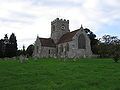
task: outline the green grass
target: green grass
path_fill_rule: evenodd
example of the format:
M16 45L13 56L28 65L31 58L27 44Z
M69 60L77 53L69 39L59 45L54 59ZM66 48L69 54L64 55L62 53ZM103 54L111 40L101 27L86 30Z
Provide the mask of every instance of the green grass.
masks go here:
M53 59L49 58L51 59L30 60L28 62L24 63L20 63L16 60L5 60L7 61L0 60L0 90L120 90L120 63L115 63L110 59L81 59L77 61L74 61L69 59L65 61L61 60Z

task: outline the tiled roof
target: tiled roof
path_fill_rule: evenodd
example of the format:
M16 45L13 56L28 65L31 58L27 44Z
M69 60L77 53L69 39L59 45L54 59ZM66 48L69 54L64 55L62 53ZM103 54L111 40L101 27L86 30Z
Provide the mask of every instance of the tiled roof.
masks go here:
M79 30L80 29L70 32L67 33L62 36L59 41L58 44L63 43L70 41L71 41L74 36Z
M53 39L49 38L39 38L41 43L41 46L50 47L56 47L55 43L54 43Z

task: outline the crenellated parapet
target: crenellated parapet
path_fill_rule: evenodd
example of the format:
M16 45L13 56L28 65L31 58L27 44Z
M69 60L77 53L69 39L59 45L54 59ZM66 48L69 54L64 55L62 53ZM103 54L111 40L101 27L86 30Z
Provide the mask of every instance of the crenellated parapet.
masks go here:
M56 44L62 36L67 33L70 32L69 27L69 20L56 18L56 19L51 22L51 37L54 41Z
M69 20L57 18L50 23L53 24L57 22L61 22L68 23L69 25Z

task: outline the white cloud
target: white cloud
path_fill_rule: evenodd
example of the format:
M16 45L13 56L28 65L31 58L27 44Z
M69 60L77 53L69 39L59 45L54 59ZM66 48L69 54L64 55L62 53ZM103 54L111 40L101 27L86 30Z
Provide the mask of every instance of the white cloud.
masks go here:
M70 27L71 31L76 30L74 29L80 28L81 24L83 24L83 26L87 27L96 32L98 32L100 31L102 26L105 25L111 25L117 21L118 22L120 22L120 14L119 9L120 11L120 5L119 7L120 1L118 0L50 0L16 0L0 0L0 31L2 31L0 34L0 38L3 38L5 33L7 33L10 35L13 31L16 35L18 40L19 46L20 47L22 47L23 44L28 45L35 41L37 34L41 37L49 37L50 35L50 22L57 17L68 19L70 20Z

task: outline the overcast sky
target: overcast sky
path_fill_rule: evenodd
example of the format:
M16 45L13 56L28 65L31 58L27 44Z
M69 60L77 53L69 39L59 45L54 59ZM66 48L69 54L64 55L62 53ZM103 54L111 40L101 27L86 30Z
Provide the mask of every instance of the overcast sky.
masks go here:
M96 37L100 37L106 34L108 34L116 36L120 36L120 0L0 0L0 38L4 38L4 34L8 34L9 37L12 32L17 36L18 44L18 48L20 49L24 44L26 47L30 44L33 44L38 34L40 38L41 37L50 37L51 26L51 21L58 17L61 18L70 20L70 30L72 31L77 29L80 28L81 24L82 24L84 28L88 28L92 31L98 36Z

